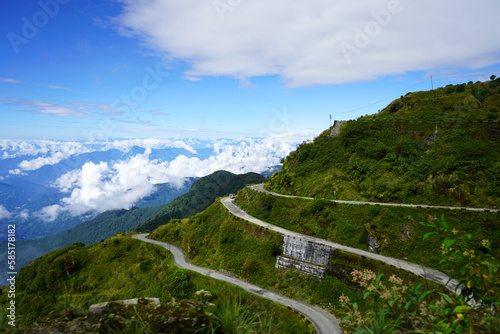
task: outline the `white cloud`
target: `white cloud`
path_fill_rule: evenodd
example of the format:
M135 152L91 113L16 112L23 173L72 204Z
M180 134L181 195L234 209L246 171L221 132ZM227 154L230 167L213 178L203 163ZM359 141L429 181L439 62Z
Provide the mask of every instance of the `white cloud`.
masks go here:
M17 107L30 108L28 109L8 109L14 112L18 111L44 114L48 114L53 116L66 117L76 117L81 118L90 117L88 114L84 113L79 110L59 104L49 102L41 101L33 101L17 98L8 98L0 97L0 102L9 105L13 105Z
M4 151L3 155L3 159L8 158L13 158L18 156L27 155L34 155L46 153L49 151L46 144L49 142L47 141L29 142L23 141L4 139L0 139L0 150ZM5 151L11 151L10 154ZM7 155L4 154L7 153Z
M46 165L52 165L56 164L65 159L73 155L75 155L90 152L91 150L79 143L73 142L58 142L56 147L51 148L52 155L45 157L39 157L35 159L31 160L24 160L17 166L26 171L31 170L36 170Z
M27 209L25 209L21 211L18 215L21 219L27 220L29 217L29 210Z
M11 214L4 206L0 205L0 219L10 218L11 216Z
M24 173L19 169L12 169L14 170L9 170L9 174L14 175L27 175Z
M182 141L162 139L134 140L117 141L110 143L106 143L106 147L121 148L125 150L134 145L148 147L143 154L138 154L123 161L94 163L88 162L79 169L63 174L53 185L69 195L62 199L59 207L49 207L42 215L46 221L53 218L55 214L64 211L68 211L73 215L80 215L90 211L99 213L108 210L129 208L138 200L152 193L155 189L155 184L162 183L170 183L180 188L187 177L202 177L219 170L225 170L235 173L262 172L278 164L280 159L296 148L297 144L318 134L318 131L292 131L272 134L263 139L246 138L235 140L214 140L208 145L215 151L210 157L205 159L180 155L171 161L162 161L150 158L152 147L176 147L185 148L189 151L195 153L194 149Z
M166 138L150 138L148 139L140 139L120 140L116 140L112 142L104 142L101 150L117 149L123 152L127 152L129 150L134 146L145 148L155 149L174 148L181 148L186 150L194 154L197 153L195 149L183 140L170 139Z
M89 211L101 212L115 209L130 208L134 202L152 193L155 188L154 184L170 182L177 186L182 186L182 180L169 177L166 172L167 163L148 159L152 150L148 149L144 154L139 154L127 160L109 164L105 162L98 164L88 162L80 169L65 174L58 179L55 184L62 191L71 193L69 197L63 198L61 202L63 210L69 211L74 215L80 215Z
M45 87L52 89L58 89L65 90L74 91L76 90L69 88L55 85L39 84L41 83L28 82L10 78L0 78L0 82L14 83L17 84L27 84Z
M39 211L35 212L33 215L38 218L45 222L51 222L55 220L58 216L61 211L61 206L56 204L57 205L53 205L45 207Z
M10 174L18 175L22 173L22 171L29 171L38 169L46 165L53 165L73 155L77 155L93 151L81 143L75 142L53 141L44 140L28 142L3 139L5 140L0 140L0 151L3 151L1 160L23 156L30 156L43 155L31 160L24 160L18 165L19 169L14 169L9 171Z
M471 1L467 0L418 1L404 0L337 1L325 0L258 0L238 1L216 0L211 1L177 0L122 0L124 6L123 13L114 20L123 34L138 37L154 49L163 52L168 59L185 61L191 66L185 75L192 80L204 76L229 76L241 79L266 75L279 75L289 87L337 84L375 79L383 76L400 74L411 71L429 70L441 67L480 68L500 61L500 44L493 42L500 37L494 13L500 13L500 2L496 0Z

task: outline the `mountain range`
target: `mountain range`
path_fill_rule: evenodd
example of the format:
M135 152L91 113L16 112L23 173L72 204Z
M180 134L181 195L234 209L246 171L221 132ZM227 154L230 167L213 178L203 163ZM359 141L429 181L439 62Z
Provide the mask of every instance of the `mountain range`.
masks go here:
M88 238L38 258L21 270L17 278L20 311L28 329L70 328L72 323L104 326L132 333L139 327L145 332L153 332L157 322L146 314L157 311L136 308L108 308L109 314L129 314L111 323L109 315L95 317L89 322L89 306L96 303L130 298L155 297L169 307L157 315L178 323L183 316L172 311L199 310L200 321L193 331L208 332L239 332L222 330L224 319L239 325L250 324L255 332L304 333L313 331L312 325L280 310L276 304L249 296L246 292L233 290L212 278L222 274L321 308L323 313L339 319L365 313L363 324L366 328L385 327L397 322L404 329L449 324L455 328L473 328L485 333L494 333L498 324L498 301L500 296L498 251L500 244L499 211L500 171L500 79L487 82L467 83L424 92L409 93L395 100L379 113L346 122L338 122L311 141L302 143L283 160L283 167L266 180L258 174L235 175L222 170L193 182L190 191L162 206L108 212L59 236L60 240L81 237ZM427 277L383 262L384 257L411 262L419 267L442 271L462 282L462 292L452 292ZM175 267L171 254L164 249L129 237L138 231L150 231L150 238L180 247L192 264L203 268L209 277ZM342 249L328 250L312 241L311 237L376 254L370 259ZM234 201L240 213L260 219L260 226L231 212L218 197L237 192ZM300 260L293 253L303 246L306 253L327 252L326 262L321 264ZM480 299L487 307L472 308L467 302L470 295ZM264 188L275 193L264 193L244 185L266 182ZM207 311L205 302L198 296L209 294L215 311ZM286 237L265 225L287 229L291 235ZM422 309L434 315L418 322L407 321L425 316ZM352 330L356 322L343 322L344 330ZM6 304L8 287L3 287L1 302ZM430 240L445 233L440 243L433 245ZM388 290L398 303L386 302ZM291 264L282 268L277 265L280 259ZM311 275L312 269L323 270L321 275ZM84 245L100 238L107 242ZM373 294L379 288L384 290L378 298ZM354 311L344 309L348 300ZM461 318L473 320L461 325ZM125 232L110 237L111 232ZM382 310L372 308L383 304Z

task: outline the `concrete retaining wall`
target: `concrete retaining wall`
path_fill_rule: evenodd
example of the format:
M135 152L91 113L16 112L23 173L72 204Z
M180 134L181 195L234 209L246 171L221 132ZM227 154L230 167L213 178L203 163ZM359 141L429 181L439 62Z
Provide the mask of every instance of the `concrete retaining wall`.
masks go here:
M297 259L301 261L312 263L324 266L328 263L331 248L327 246L307 241L301 238L297 238L285 235L283 243L283 255L287 257Z
M323 279L326 269L325 267L308 263L302 261L281 256L277 256L275 268L291 268L315 277L321 280Z

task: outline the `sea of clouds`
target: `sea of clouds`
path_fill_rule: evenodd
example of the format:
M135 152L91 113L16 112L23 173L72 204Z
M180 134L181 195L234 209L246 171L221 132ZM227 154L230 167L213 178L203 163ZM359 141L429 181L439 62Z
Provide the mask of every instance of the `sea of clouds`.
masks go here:
M183 187L187 178L199 178L220 170L224 170L238 174L250 172L262 173L276 165L302 142L309 140L318 135L318 131L309 130L275 133L259 138L221 139L204 141L195 139L128 139L98 142L32 141L0 140L0 183L28 177L44 166L57 166L79 155L116 150L123 152L123 158L98 161L86 161L80 166L64 173L52 181L49 186L57 189L64 195L59 203L47 206L36 212L29 213L25 210L15 213L20 217L26 219L32 215L46 222L54 221L62 212L67 212L76 217L89 212L99 213L109 210L130 208L138 201L156 190L155 184L169 183L176 187ZM174 148L179 150L174 158L167 160L154 157L164 150ZM0 219L11 217L14 213L7 210L0 201ZM133 149L142 148L142 153L132 153ZM13 169L4 168L12 165L13 161L17 161Z

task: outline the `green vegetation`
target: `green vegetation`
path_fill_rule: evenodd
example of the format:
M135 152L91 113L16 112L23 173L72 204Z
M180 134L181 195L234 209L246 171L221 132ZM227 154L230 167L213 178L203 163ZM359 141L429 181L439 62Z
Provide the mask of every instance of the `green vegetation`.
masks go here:
M374 239L379 243L381 254L436 268L439 266L440 255L434 250L429 250L428 244L422 240L423 236L431 230L425 224L430 216L439 216L443 214L451 221L456 222L455 226L457 230L466 233L473 233L490 240L494 249L500 249L500 226L497 224L499 213L491 212L419 208L388 206L359 205L336 203L321 199L308 200L304 199L280 197L258 192L245 187L236 198L236 203L250 214L274 225L307 235L313 236L361 249L367 250L366 241L364 235L365 225Z
M222 204L216 202L205 211L188 219L174 220L152 232L150 236L155 239L169 242L185 249L192 263L214 269L222 269L247 280L264 288L273 290L293 298L301 300L327 308L338 316L346 314L338 308L338 298L343 294L358 302L362 301L359 289L345 273L356 269L375 268L389 275L399 272L397 268L357 256L343 253L333 253L330 262L327 267L327 274L322 281L290 269L275 269L275 256L281 253L282 238L276 233L246 222L229 214ZM422 283L427 287L441 291L445 291L444 287L428 281L405 271L404 278L410 281Z
M212 318L211 313L222 314L227 305L238 305L237 313L243 316L250 313L258 318L248 318L253 327L262 329L271 327L279 333L308 333L308 323L299 315L281 306L264 300L225 283L184 270L176 268L169 252L160 247L142 242L123 235L119 235L107 241L107 246L102 243L86 246L80 243L57 250L33 261L31 265L22 269L16 279L16 311L18 316L17 327L21 329L36 321L45 326L54 326L60 322L67 322L74 318L85 318L89 305L102 302L144 297L158 297L164 306L173 306L163 310L166 320L173 312L180 316L189 306L200 302L199 290L209 290L210 300L205 299L203 303L210 301L215 304L215 309L205 313L214 328L221 326L220 319ZM141 324L147 329L154 325L154 319L148 316L149 308L135 318L151 320ZM7 302L7 287L4 287L0 299L2 306ZM191 302L176 302L171 300L195 300ZM100 317L93 324L107 320ZM270 314L274 315L271 321L266 316ZM130 308L119 312L130 312ZM133 322L126 325L137 326ZM154 332L145 329L144 333ZM71 314L70 319L63 320Z
M117 210L104 212L92 220L82 223L71 229L63 232L40 239L21 241L17 241L16 263L17 267L21 268L25 266L34 259L57 249L70 245L76 242L81 242L85 244L91 244L110 237L117 233L129 231L135 228L139 221L143 221L159 212L164 206L149 208L134 208L130 210ZM6 242L0 242L1 247L0 255L6 256L7 252L7 247ZM6 272L0 273L0 278L5 279Z
M23 241L18 242L18 251L16 261L19 268L23 267L32 260L49 252L77 242L82 242L86 244L91 244L110 237L117 233L138 229L142 231L151 230L173 218L185 218L202 211L212 203L216 197L235 193L247 184L264 182L265 178L255 173L250 173L238 175L223 171L219 171L194 182L189 192L176 198L171 203L150 208L134 208L130 210L117 210L104 212L91 220L66 231L40 239ZM141 202L156 202L160 198L165 198L170 192L167 185L159 185L163 187L150 198ZM6 256L7 248L6 243L0 242L0 245L6 245L1 248L0 255ZM0 279L6 279L6 272L0 273Z
M153 230L159 226L165 224L172 219L178 219L185 218L198 213L204 210L212 204L217 197L229 195L231 193L236 193L248 184L263 183L266 179L262 176L255 173L250 173L238 175L224 171L218 171L210 175L202 178L194 182L189 192L175 199L159 213L150 219L138 225L137 230L140 231Z
M321 306L338 316L347 316L344 328L362 333L405 331L411 329L441 333L498 331L498 271L500 267L495 255L500 247L500 229L496 212L342 204L330 202L328 198L461 206L500 207L500 125L499 121L500 80L493 76L488 83L470 83L410 94L396 100L378 114L343 124L338 136L330 136L330 129L311 142L302 144L286 158L282 170L274 174L266 186L272 191L315 197L311 200L276 197L242 188L247 184L265 182L259 174L236 175L220 171L194 182L190 191L163 207L109 212L59 238L77 241L105 239L116 232L130 230L154 230L149 237L173 243L183 248L193 264L216 269L293 298ZM76 243L39 258L21 270L16 281L17 314L22 315L18 325L24 327L36 322L31 329L52 328L66 333L70 322L75 326L87 326L88 306L94 303L138 297L159 297L162 303L161 309L145 305L124 308L113 304L95 319L86 332L99 332L94 325L108 332L148 333L167 330L165 319L176 319L175 328L186 326L178 319L195 318L201 333L308 333L312 328L302 317L285 308L218 281L175 267L170 254L162 248L135 240L125 235L116 235L111 240L88 246ZM332 251L323 281L291 269L275 269L276 256L282 253L282 236L232 216L216 198L239 191L236 203L252 215L286 229L367 250L367 238L376 240L381 254L421 264L454 274L464 287L462 296L452 296L441 286L391 266L341 251ZM470 296L483 304L472 309L467 303ZM0 304L4 306L8 298L3 287ZM5 314L0 312L0 326L6 327ZM5 187L1 189L14 202L15 198ZM443 213L454 224L453 229L442 217ZM32 248L19 242L19 250ZM428 241L438 237L435 248ZM51 244L59 246L57 237Z
M333 277L328 277L320 282L311 276L303 274L293 270L275 268L276 253L281 253L282 237L276 233L246 222L229 214L225 207L218 201L203 212L187 219L173 220L167 224L161 226L150 234L150 238L169 242L185 249L190 260L194 264L218 270L222 269L247 280L264 288L274 290L293 298L328 307L328 303L335 303L342 292L347 294L355 299L359 297L339 280Z
M447 95L444 88L426 92L412 93L396 100L378 114L344 124L338 136L330 136L330 130L324 132L311 143L304 143L288 156L281 171L275 174L266 185L268 189L282 193L350 200L366 200L370 201L482 207L500 207L500 123L492 120L497 120L500 108L500 97L497 79L493 82L454 87L456 91Z
M402 332L433 333L497 333L500 329L500 285L498 278L500 264L490 246L489 240L474 238L472 234L460 234L443 218L430 220L432 224L427 225L434 230L424 236L424 240L432 236L438 236L436 243L440 244L442 250L440 262L458 268L453 275L459 280L462 290L458 296L452 297L435 290L428 290L420 284L412 284L393 274L387 281L380 272L377 276L372 270L352 271L353 281L362 288L365 309L361 309L357 302L351 302L348 296L341 296L340 302L347 311L343 324L344 329L358 333L398 333Z

